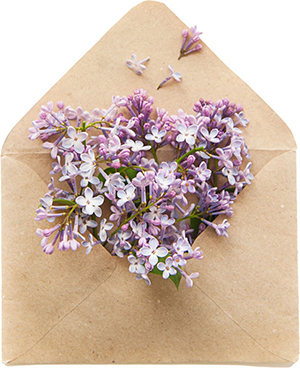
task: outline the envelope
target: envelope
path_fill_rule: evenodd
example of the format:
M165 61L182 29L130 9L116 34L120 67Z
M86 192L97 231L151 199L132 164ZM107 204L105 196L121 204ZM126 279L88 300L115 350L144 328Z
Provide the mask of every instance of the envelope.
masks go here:
M182 39L181 32L186 27L164 4L148 1L138 5L128 13L35 105L13 129L7 138L2 151L2 248L3 296L3 362L8 365L32 364L151 363L226 363L289 366L298 360L298 301L297 282L295 141L289 128L269 107L204 44L202 51L177 60ZM39 224L34 221L35 210L50 181L51 159L49 153L41 147L41 141L28 141L28 128L38 116L41 105L62 100L75 108L79 105L90 112L94 107L109 108L112 95L128 95L138 88L144 88L155 100L155 106L166 108L169 114L176 114L179 107L188 113L192 113L193 104L200 98L216 100L226 97L232 102L241 103L250 122L243 134L249 148L255 178L252 184L244 189L233 206L234 215L230 220L229 238L219 237L208 227L193 245L200 246L204 254L203 260L192 262L187 266L187 272L197 271L200 275L191 289L181 283L178 292L172 283L153 274L150 288L128 272L128 260L112 256L99 245L87 256L83 247L75 252L55 252L50 256L43 253L35 231ZM135 75L124 63L134 52L140 59L150 56L144 76ZM157 91L156 86L168 75L168 64L183 75L182 83L170 82Z

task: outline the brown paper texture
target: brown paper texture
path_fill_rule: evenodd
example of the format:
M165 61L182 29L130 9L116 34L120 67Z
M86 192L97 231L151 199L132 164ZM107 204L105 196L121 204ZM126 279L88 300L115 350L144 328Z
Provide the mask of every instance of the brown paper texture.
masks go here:
M3 362L10 365L29 364L154 363L234 363L287 366L298 360L298 303L297 280L295 142L290 131L283 121L240 79L219 60L207 46L203 45L202 51L177 60L182 39L181 32L186 26L163 4L150 1L141 4L131 10L36 104L11 132L4 145L2 153L2 239L3 305ZM136 281L128 271L128 260L110 256L100 245L87 257L83 248L75 252L55 252L50 256L45 255L40 248L40 241L35 232L38 224L33 219L39 198L46 192L52 160L39 141L32 142L26 139L31 121L37 118L41 105L51 101L61 100L75 108L80 105L86 110L110 107L112 95L129 95L137 88L142 88L155 98L155 106L166 108L170 114L176 114L179 108L191 114L193 105L199 98L216 100L226 97L232 102L241 103L250 122L243 134L251 154L255 181L240 194L234 206L234 216L230 221L229 238L219 237L208 228L194 243L204 251L204 260L189 264L188 271L198 271L200 275L190 290L182 283L178 293L173 284L153 275L151 287ZM141 78L126 67L125 62L135 52L140 59L150 56L145 73ZM156 87L168 74L168 64L183 75L182 83L170 82L157 91Z

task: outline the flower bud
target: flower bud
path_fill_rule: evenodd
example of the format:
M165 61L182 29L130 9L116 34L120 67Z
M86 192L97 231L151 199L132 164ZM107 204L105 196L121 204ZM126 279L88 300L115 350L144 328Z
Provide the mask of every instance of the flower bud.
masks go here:
M187 158L187 165L188 167L192 165L195 161L196 159L194 155L189 155Z
M154 98L150 96L150 98L149 96L147 100L150 105L152 105L154 102Z
M223 105L223 101L222 100L218 100L215 105L217 108L221 108Z
M106 156L107 152L107 151L106 147L102 147L104 146L98 148L100 149L98 150L99 154L99 155L103 156Z
M122 151L118 153L118 157L123 159L127 159L130 155L130 150L128 149L123 149Z
M209 115L210 117L210 112L211 112L210 108L208 106L204 106L202 110L203 115L208 117Z
M64 108L64 104L63 101L58 101L57 104L58 109L62 110Z
M68 119L72 120L77 118L77 114L75 110L69 106L67 106L64 111L64 113Z
M157 218L151 221L153 225L158 226L161 224L161 221Z
M172 190L165 196L169 198L174 198L176 196L176 192L173 190Z
M243 110L243 106L240 104L239 103L236 107L236 112L241 112Z
M227 116L231 116L234 112L234 109L230 106L229 106L226 113Z
M103 135L99 135L98 138L99 143L105 143L106 141L106 137Z
M171 135L169 135L165 137L165 141L169 143L170 142L174 140L174 137Z
M186 29L185 28L182 32L182 37L187 38L189 34L189 31Z
M223 104L227 107L229 104L229 99L225 98L223 100Z
M114 169L118 169L122 166L121 165L119 161L114 161L113 163L112 161L111 167L116 168Z
M126 224L121 227L121 230L125 232L126 231L128 230L129 224L129 223Z
M39 115L39 117L41 120L45 120L47 117L47 113L46 113L42 111L41 111Z
M145 237L141 237L138 241L138 243L140 247L148 245L147 244L146 239ZM136 253L137 257L143 256L142 253L138 252Z

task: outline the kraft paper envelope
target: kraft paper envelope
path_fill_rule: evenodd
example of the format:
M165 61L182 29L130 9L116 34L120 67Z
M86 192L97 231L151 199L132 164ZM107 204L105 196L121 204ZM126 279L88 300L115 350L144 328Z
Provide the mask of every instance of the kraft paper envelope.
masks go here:
M298 359L298 306L297 283L295 143L289 128L251 89L219 60L207 46L203 45L202 51L177 60L182 39L181 32L186 27L165 5L155 2L144 2L131 10L43 97L13 129L5 142L2 153L2 190L3 324L3 361L7 364L66 363L235 363L282 366L290 365ZM28 128L33 120L37 118L42 104L61 100L75 108L79 105L90 112L94 107L105 108L110 107L112 95L129 95L137 88L142 88L155 98L155 106L166 108L169 114L176 114L179 107L191 114L193 105L199 98L217 100L225 97L244 106L245 116L251 121L243 133L251 154L255 179L239 196L234 205L234 216L230 219L229 238L219 237L208 228L196 241L195 246L200 246L204 254L204 260L191 262L187 269L188 273L198 271L201 275L190 290L182 282L178 292L172 283L153 274L150 288L128 272L128 260L112 256L99 245L86 257L84 247L75 252L55 252L50 256L43 253L34 230L42 225L34 221L34 214L40 199L46 192L52 160L48 152L41 147L41 141L28 141ZM126 67L125 62L133 52L141 59L150 56L144 76L138 76ZM156 87L168 74L168 64L183 75L181 84L171 81L158 91Z

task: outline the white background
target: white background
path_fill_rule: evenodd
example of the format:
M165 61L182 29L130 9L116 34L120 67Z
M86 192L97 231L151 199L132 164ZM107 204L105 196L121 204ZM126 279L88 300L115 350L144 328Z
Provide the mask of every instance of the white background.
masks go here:
M0 5L0 140L1 147L8 132L45 93L130 9L142 1L62 0L40 1L28 0L1 0ZM203 31L202 39L215 54L253 89L286 123L292 131L299 146L300 138L300 122L299 115L300 95L299 91L300 79L300 55L299 51L300 39L300 29L299 24L300 8L298 0L247 0L201 0L197 1L187 0L178 1L164 0L163 2L188 26L197 25L199 30ZM298 362L294 367L300 367Z

